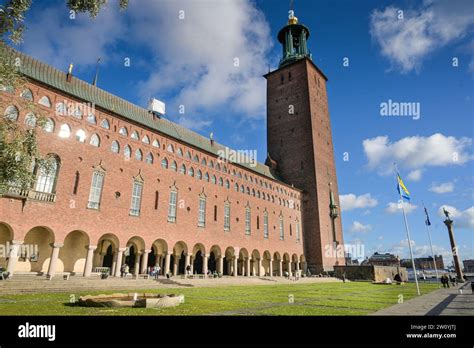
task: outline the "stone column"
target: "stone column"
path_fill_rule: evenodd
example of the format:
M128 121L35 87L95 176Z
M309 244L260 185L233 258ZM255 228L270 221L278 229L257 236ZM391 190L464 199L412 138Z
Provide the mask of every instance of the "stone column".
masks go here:
M57 264L60 248L64 245L60 243L55 243L51 244L52 248L53 248L52 251L50 262L47 274L52 278L55 275L56 271Z
M257 259L257 276L261 276L262 261L261 259Z
M456 270L457 278L459 281L464 282L464 277L459 259L459 250L456 245L455 238L454 240L453 226L452 228L453 224L454 221L449 218L447 218L444 222L447 227L449 235L450 241L453 257L455 269Z
M174 257L173 272L173 276L176 276L178 272L178 266L180 258L181 257L179 257L175 255Z
M224 259L221 254L221 256L218 258L218 262L217 269L218 273L224 274L223 273L223 267L224 267L223 263Z
M185 271L186 269L186 268L189 264L190 266L190 260L191 254L186 254L185 257Z
M88 277L91 275L93 264L94 251L96 250L97 246L87 246L88 250L83 274L84 277Z
M203 268L202 266L203 274L206 275L207 275L208 269L208 259L209 255L206 254L202 256L203 260Z
M237 277L238 273L238 258L236 257L234 257L233 268L233 276L236 277Z
M190 270L191 274L194 274L194 263L195 259L193 255L190 255Z
M113 273L116 277L120 277L121 273L121 268L123 256L124 251L128 248L118 248L116 252L115 263L115 268Z
M165 259L165 264L163 272L163 275L167 275L165 274L170 273L170 260L171 254L170 252L166 252Z
M298 260L296 263L296 271L300 271L300 264Z
M250 277L251 275L250 262L250 258L249 256L246 260L246 273L247 277Z
M141 253L138 253L138 251L135 255L135 261L134 270L134 274L135 276L139 274L140 268L140 261Z
M142 255L140 270L140 274L147 274L148 260L149 252L150 254L151 250L143 250Z
M270 259L269 262L269 269L270 277L273 277L273 259Z
M24 241L20 241L14 240L11 243L11 247L9 251L8 258L7 270L5 271L9 272L9 277L12 277L15 271L16 265L18 261L18 259L20 255L20 248Z
M283 261L281 260L278 261L279 265L279 276L282 277L283 275L283 268L282 270Z
M162 262L162 255L156 255L155 262L155 266L160 266L161 268Z

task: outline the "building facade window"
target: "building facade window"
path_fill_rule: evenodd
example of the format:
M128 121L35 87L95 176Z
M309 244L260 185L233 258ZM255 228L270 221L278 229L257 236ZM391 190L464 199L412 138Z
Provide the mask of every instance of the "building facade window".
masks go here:
M38 102L39 104L49 108L51 108L51 103L50 99L46 96L42 96Z
M54 122L51 118L47 118L42 128L45 132L50 133L54 132L55 124Z
M226 200L224 207L224 231L229 231L230 229L230 203L227 201Z
M205 227L205 223L206 203L206 196L203 194L202 193L199 197L198 216L198 227Z
M48 160L51 160L50 165L46 166L38 166L37 171L38 175L36 180L35 191L46 193L55 193L55 189L59 168L59 163L57 157L52 157Z
M85 143L86 138L86 134L84 130L80 129L78 131L77 129L76 135L76 139L78 142Z
M280 235L279 233L280 240L284 240L284 226L283 215L280 215L279 220L279 229Z
M263 217L264 215L264 239L268 239L269 235L268 224L268 215L267 211L265 211Z
M168 167L168 160L165 158L163 158L161 162L161 164L162 168L167 169Z
M172 162L170 167L172 171L176 172L177 170L177 163L178 162L174 161Z
M71 133L71 129L69 125L65 124L62 124L60 128L59 134L58 134L60 138L69 138Z
M251 233L251 213L250 206L247 205L245 213L245 233L246 235L250 235Z
M129 145L126 145L124 149L124 156L125 160L129 160L131 157L131 149Z
M25 125L27 125L29 127L34 128L36 125L37 119L35 115L36 114L29 112L25 117Z
M300 241L300 225L298 219L296 222L296 242L299 243Z
M177 208L177 193L176 189L172 189L172 190L170 193L169 203L168 216L168 222L176 222Z
M93 173L91 186L88 203L88 208L93 209L97 209L97 211L100 207L101 195L103 187L104 177L105 176L103 171L94 171Z
M149 164L153 164L154 160L154 158L152 154L153 153L148 153L146 157L146 163Z
M97 147L101 146L100 145L100 139L98 135L97 134L93 134L91 137L90 141L90 145Z
M133 183L132 189L132 193L130 211L130 215L135 216L139 216L140 214L141 200L143 188L143 182L140 180L135 179Z
M113 141L111 145L111 151L114 153L119 153L120 150L120 146L118 142L117 141Z
M101 127L108 130L110 129L110 125L107 119L103 119L101 122Z

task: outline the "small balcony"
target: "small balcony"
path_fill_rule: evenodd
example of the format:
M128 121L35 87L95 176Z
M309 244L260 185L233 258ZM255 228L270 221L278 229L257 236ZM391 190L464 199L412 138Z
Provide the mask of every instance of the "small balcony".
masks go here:
M24 189L16 187L11 186L4 192L0 192L0 196L13 198L30 200L46 202L50 203L54 203L56 199L56 194L53 193L41 192L29 189Z

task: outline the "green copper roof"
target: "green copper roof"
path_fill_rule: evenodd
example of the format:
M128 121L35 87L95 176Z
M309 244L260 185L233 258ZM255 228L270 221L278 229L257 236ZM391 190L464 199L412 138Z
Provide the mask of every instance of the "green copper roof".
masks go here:
M200 135L165 118L152 117L148 110L138 106L73 76L69 83L66 79L67 74L14 49L8 46L4 46L2 50L13 60L20 57L20 62L19 70L26 76L87 102L93 103L97 106L109 111L148 128L200 149L217 156L219 150L224 150L225 146L219 144L214 141L212 145L209 139ZM253 172L257 173L285 184L269 167L262 163L258 162L253 166L249 163L239 163L237 164Z

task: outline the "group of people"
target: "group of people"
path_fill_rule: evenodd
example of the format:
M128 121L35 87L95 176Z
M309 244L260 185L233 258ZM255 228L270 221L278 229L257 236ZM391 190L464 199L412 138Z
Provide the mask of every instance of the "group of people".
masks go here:
M453 276L451 276L446 273L445 273L441 276L440 280L443 286L443 288L449 288L450 286L449 282L451 282L454 287L456 283L456 278Z

